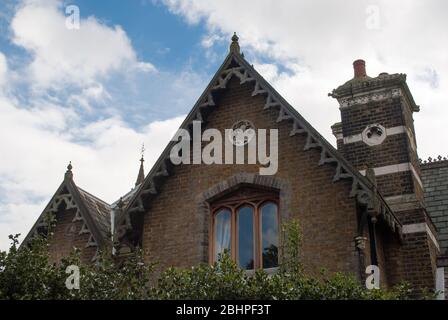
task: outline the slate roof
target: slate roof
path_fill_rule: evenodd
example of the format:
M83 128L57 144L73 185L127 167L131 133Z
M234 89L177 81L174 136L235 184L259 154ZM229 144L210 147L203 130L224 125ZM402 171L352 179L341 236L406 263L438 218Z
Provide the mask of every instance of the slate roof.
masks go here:
M92 218L97 226L101 234L104 238L109 237L110 229L110 215L112 207L109 204L95 196L84 190L78 187L78 190L83 201Z
M428 161L421 163L422 180L424 187L426 207L429 214L438 231L438 238L441 251L442 254L448 254L448 161L445 157L445 160L442 159L429 162Z
M67 179L67 175L54 195L45 208L22 243L26 245L43 221L45 213L52 207L53 203L59 194L64 190L68 190L68 193L72 195L77 206L81 209L89 228L98 244L100 245L110 238L111 226L111 216L112 210L116 209L120 200L118 200L111 204L109 204L101 199L76 185L72 179L72 176ZM138 189L139 184L136 187L120 198L125 207Z
M51 199L25 238L21 245L26 245L35 234L39 231L39 227L45 225L45 215L48 213L55 213L61 201L62 196L67 205L77 209L75 220L78 213L84 221L94 241L95 245L102 247L109 236L110 228L110 216L111 206L104 201L78 187L74 182L70 164L66 173L64 179ZM66 200L64 196L70 196ZM68 205L66 201L70 202Z

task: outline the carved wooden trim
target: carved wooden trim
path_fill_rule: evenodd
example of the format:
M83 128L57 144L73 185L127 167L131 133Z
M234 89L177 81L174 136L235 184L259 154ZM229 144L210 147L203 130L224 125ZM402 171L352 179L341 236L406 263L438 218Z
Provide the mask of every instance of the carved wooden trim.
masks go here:
M245 66L245 62L240 62L241 57L229 56L221 70L215 77L208 89L202 96L198 102L198 106L195 112L185 122L184 127L190 128L194 120L206 121L203 115L200 111L200 108L214 106L213 91L218 90L226 89L228 83L233 76L239 77L240 84L248 82L254 82L254 88L251 95L254 96L261 94L266 96L266 101L263 109L268 109L274 107L279 107L279 114L276 121L281 122L285 120L293 120L290 136L303 133L307 134L305 146L302 150L321 149L321 155L318 165L322 165L327 164L335 166L335 174L333 178L333 183L343 179L353 179L356 186L362 186L352 189L349 195L363 201L367 198L374 196L366 185L357 178L357 174L349 170L344 163L336 156L337 151L331 149L326 143L321 141L322 138L314 133L310 125L300 118L290 113L289 108L282 99L276 97L276 92L267 85L261 84L265 81L257 75L255 71L249 67ZM149 194L153 195L157 194L157 186L154 178L161 171L160 167L165 161L161 161L153 176L148 176L149 181L144 189L140 190L136 196L137 200L133 200L127 212L144 211L141 207L141 197ZM398 96L398 92L393 92L394 96ZM167 172L165 176L170 175Z

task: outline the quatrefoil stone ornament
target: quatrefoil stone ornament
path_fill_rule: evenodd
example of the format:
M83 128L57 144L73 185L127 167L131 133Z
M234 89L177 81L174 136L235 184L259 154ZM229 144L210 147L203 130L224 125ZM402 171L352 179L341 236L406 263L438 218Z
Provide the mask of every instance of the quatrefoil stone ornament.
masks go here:
M387 136L386 130L382 125L378 124L371 124L366 127L362 133L362 138L363 142L370 146L373 146L381 144L386 138Z
M229 134L229 138L235 146L242 146L247 144L252 140L255 135L255 128L252 122L248 120L240 120L233 124L231 133Z

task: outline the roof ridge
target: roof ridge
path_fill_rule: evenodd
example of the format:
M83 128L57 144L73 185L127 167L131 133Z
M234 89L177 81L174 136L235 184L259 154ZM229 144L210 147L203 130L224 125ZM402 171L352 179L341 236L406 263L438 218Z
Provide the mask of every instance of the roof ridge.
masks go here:
M426 160L424 160L420 158L419 159L420 164L423 165L429 164L438 163L446 161L448 161L448 155L447 157L443 157L440 155L439 155L435 158L433 158L429 156Z

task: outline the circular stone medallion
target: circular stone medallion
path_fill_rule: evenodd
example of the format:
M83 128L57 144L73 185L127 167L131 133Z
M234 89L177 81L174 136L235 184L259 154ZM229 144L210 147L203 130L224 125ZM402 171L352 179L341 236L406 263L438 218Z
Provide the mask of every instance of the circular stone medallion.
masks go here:
M240 120L236 122L232 125L232 130L229 134L229 138L232 143L236 146L242 146L248 144L255 136L255 128L252 122L248 120Z

